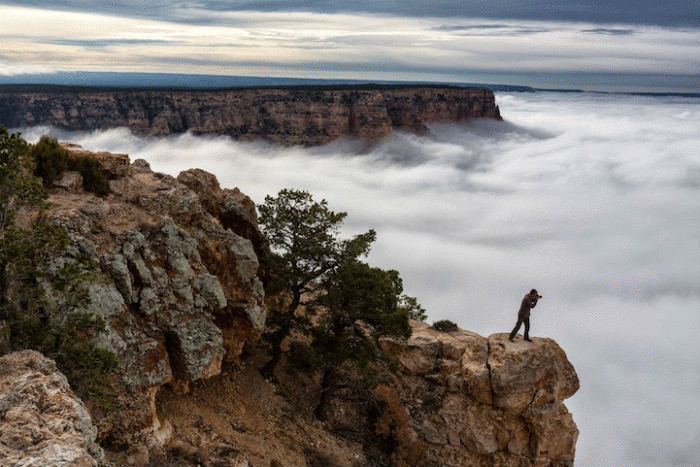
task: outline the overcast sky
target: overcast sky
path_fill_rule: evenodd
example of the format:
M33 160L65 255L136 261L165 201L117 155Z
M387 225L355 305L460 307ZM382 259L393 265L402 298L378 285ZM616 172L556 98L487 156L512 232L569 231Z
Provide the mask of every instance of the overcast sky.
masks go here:
M628 90L700 91L698 50L700 46L699 8L696 1L545 1L517 0L502 2L480 0L432 2L414 0L402 1L279 1L84 1L65 0L53 1L50 9L38 1L0 1L0 75L70 71L148 72L342 79L483 82L609 90L616 82Z

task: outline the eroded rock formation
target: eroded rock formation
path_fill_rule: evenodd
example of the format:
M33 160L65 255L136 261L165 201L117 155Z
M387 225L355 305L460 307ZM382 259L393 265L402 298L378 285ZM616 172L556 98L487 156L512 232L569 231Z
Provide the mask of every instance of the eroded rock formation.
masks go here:
M413 334L405 346L385 339L381 343L387 351L398 358L402 368L397 387L402 402L410 414L410 425L417 438L424 442L426 463L445 465L568 466L573 464L578 429L562 401L575 393L579 387L578 377L562 349L551 339L536 338L530 343L520 339L510 343L507 334L495 334L486 338L470 331L460 330L446 333L434 330L424 323L413 322Z
M104 459L103 451L96 442L97 431L83 403L71 390L64 375L58 371L54 362L37 352L25 350L0 357L0 465L21 467L68 466L96 467Z
M271 88L247 88L223 90L121 90L92 88L36 87L0 87L0 124L10 128L41 125L47 125L69 130L88 130L127 127L136 134L165 135L185 132L223 134L242 140L262 139L286 145L312 145L326 143L342 136L373 138L385 136L397 128L423 132L429 122L455 122L482 117L500 119L493 92L485 89L442 86L338 86Z
M109 175L110 195L101 198L82 190L79 173L65 172L50 192L50 209L44 214L49 221L66 227L73 241L66 260L82 255L96 261L109 280L91 282L89 311L106 319L107 331L100 336L100 345L118 354L120 362L118 374L118 410L93 414L101 436L113 445L157 447L167 441L171 427L159 421L155 411L155 398L162 386L168 384L180 392L187 392L192 382L219 375L223 360L237 361L245 343L257 340L265 322L266 312L255 244L262 246L252 201L237 190L222 190L213 176L202 171L189 171L180 175L182 183L173 177L152 172L145 161L139 160L131 164L127 155L93 154L73 145L65 144L70 157L94 157Z

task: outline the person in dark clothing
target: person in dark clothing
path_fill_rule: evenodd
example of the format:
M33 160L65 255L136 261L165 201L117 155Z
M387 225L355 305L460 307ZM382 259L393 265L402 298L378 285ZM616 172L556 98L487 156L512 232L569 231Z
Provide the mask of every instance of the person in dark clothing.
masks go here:
M524 340L531 341L529 337L529 332L530 324L529 320L530 314L530 310L535 307L538 301L542 296L538 294L537 289L533 289L523 297L519 311L517 323L509 335L509 341L513 342L513 340L522 324L524 323L525 327L524 334Z

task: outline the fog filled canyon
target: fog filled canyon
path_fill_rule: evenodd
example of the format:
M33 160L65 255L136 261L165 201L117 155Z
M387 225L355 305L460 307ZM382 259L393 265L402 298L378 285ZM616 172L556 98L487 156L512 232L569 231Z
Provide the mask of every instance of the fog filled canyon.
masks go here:
M495 95L504 121L484 119L455 124L429 124L425 135L397 131L372 144L347 138L317 147L285 147L263 142L242 143L225 136L136 136L125 128L85 132L68 132L48 127L22 128L23 136L32 141L46 133L93 150L106 150L148 160L153 170L175 175L194 166L216 174L223 187L238 187L258 203L285 187L301 188L329 201L330 208L349 212L345 228L349 235L375 228L379 237L369 257L372 264L401 271L407 293L418 298L432 320L448 319L483 335L511 330L521 296L533 286L545 297L533 311L531 335L554 338L565 349L581 380L581 389L567 404L580 429L576 465L688 465L700 459L700 402L698 398L700 357L696 340L700 325L700 264L698 253L700 198L700 152L697 145L700 99L581 93L505 93Z

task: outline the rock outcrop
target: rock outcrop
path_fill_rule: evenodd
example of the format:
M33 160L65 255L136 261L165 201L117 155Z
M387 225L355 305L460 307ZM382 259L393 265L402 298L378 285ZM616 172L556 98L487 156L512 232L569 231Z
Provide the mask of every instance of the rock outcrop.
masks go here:
M97 431L83 403L71 390L64 375L58 371L54 362L37 352L25 350L0 357L0 465L22 467L42 467L46 466L65 467L79 466L84 467L97 467L104 457L102 450L96 442Z
M89 152L73 145L65 144L71 158L88 156L96 159L109 177L110 194L101 198L83 190L77 173L67 172L57 181L49 196L50 208L43 214L50 222L66 227L72 242L64 262L79 257L91 259L99 265L107 279L89 283L90 302L85 311L101 316L106 321L106 331L99 336L99 345L116 353L120 362L117 378L117 409L102 413L94 407L93 416L101 437L116 446L153 450L167 441L171 427L157 418L155 399L162 386L168 384L176 391L186 393L192 383L220 374L223 361L237 362L246 342L256 341L265 325L266 311L256 248L263 248L252 201L237 190L222 190L212 175L202 171L189 171L180 175L180 181L170 176L152 172L144 160L130 163L128 156Z
M43 125L69 130L89 130L128 127L134 134L153 135L167 135L189 131L195 134L223 134L242 140L262 139L286 145L309 145L324 144L342 136L374 138L385 136L395 128L423 132L429 122L457 122L475 118L500 118L493 92L485 89L444 86L334 86L271 88L245 88L221 90L121 90L117 89L23 86L0 86L0 124L10 128Z
M534 338L532 343L519 339L512 343L508 341L507 334L496 334L486 338L469 331L439 332L424 323L413 322L413 333L406 346L384 338L381 343L385 350L397 358L402 368L396 387L402 403L410 415L409 424L417 440L421 440L425 448L423 460L427 465L536 466L568 466L573 464L578 429L562 401L575 393L579 387L578 376L562 350L552 339Z

